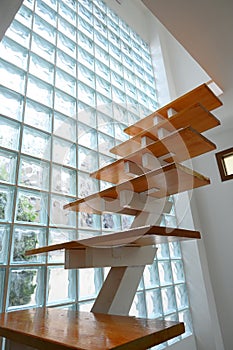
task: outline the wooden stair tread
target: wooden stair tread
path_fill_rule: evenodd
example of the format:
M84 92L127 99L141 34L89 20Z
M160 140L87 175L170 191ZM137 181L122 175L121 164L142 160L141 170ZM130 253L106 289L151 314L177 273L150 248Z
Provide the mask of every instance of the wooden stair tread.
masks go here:
M202 175L182 165L176 163L172 163L159 169L150 171L147 173L130 180L97 193L88 196L65 205L64 209L94 213L98 212L93 205L93 200L104 198L116 200L119 192L125 190L141 193L150 190L150 196L157 198L162 198L174 194L209 184L210 180Z
M201 133L216 126L220 125L219 120L215 117L202 106L197 103L176 114L167 120L165 120L156 125L153 125L153 119L155 114L149 116L143 119L139 122L140 128L137 126L137 132L133 137L126 141L114 147L110 151L113 153L121 156L125 156L136 151L136 150L140 148L141 142L142 137L146 136L156 141L158 138L158 133L159 129L164 128L169 129L172 133L177 129L184 128L189 126L196 130L197 132Z
M174 162L178 163L216 149L216 145L190 127L185 128L180 130L169 135L161 140L158 140L153 143L148 145L145 147L141 147L140 143L133 143L127 142L128 147L125 148L123 154L134 148L135 152L104 167L91 174L91 176L97 179L107 181L115 184L132 179L133 175L125 172L125 162L129 161L133 163L138 167L138 171L144 172L142 160L143 155L148 154L157 157L161 157L165 155L169 152L175 155L165 160L169 163ZM159 160L157 165L159 168Z
M106 350L110 349L125 350L129 349L136 350L144 350L153 346L164 342L185 332L183 322L168 321L124 316L110 315L101 313L83 312L71 310L51 308L32 308L34 309L21 310L0 314L0 335L18 343L30 346L37 349L75 350Z
M154 120L153 119L155 115L160 115L167 119L167 109L172 108L179 112L183 110L197 102L203 106L207 111L210 111L221 106L222 104L221 100L218 98L206 84L203 84L187 93L166 105L150 115L139 121L131 126L127 127L125 130L126 133L132 136L138 134L142 130L149 128L148 123L150 124L150 120ZM187 124L185 125L191 125Z
M165 227L161 226L152 226L148 225L148 226L139 227L99 236L95 236L90 238L80 240L64 242L62 243L51 245L33 249L26 251L26 255L31 255L43 253L52 251L56 250L67 249L83 249L89 247L96 248L100 247L109 248L120 246L131 245L143 246L144 242L140 239L150 236L151 240L151 244L158 244L162 243L175 241L179 240L196 239L200 239L200 232L185 229Z

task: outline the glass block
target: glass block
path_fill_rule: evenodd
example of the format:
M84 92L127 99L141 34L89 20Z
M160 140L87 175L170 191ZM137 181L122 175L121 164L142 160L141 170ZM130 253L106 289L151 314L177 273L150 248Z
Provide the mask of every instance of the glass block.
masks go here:
M78 146L78 169L83 171L92 172L98 169L98 155L96 152L92 151L91 150L80 146L79 148Z
M170 244L169 242L170 255L172 259L177 258L181 258L182 254L181 256L181 250L180 243L178 242L171 242Z
M81 64L79 64L78 67L78 79L92 88L95 88L95 76L94 72L83 65Z
M44 82L32 76L28 76L27 91L27 95L28 97L49 107L52 107L53 101L53 89L52 85L47 84Z
M56 70L55 83L56 87L60 88L60 89L66 93L75 97L76 97L76 79L71 76L63 71L59 69Z
M123 65L127 67L129 69L136 71L135 66L136 66L132 59L127 55L126 54L122 54L122 61Z
M158 263L158 267L160 279L160 283L162 287L163 286L168 285L173 283L171 267L170 261L159 261Z
M184 322L185 326L185 333L180 336L183 338L184 338L192 334L193 332L192 321L191 314L189 310L185 310L180 312L179 313L179 320L180 322Z
M91 13L92 11L92 1L90 0L79 0L79 3L86 7Z
M174 283L180 283L185 282L185 276L183 264L182 260L172 260L171 265L172 263L172 271L173 275Z
M112 116L112 100L97 92L96 95L96 106L97 110L109 116Z
M51 132L52 116L52 110L40 104L35 102L28 99L26 101L25 108L24 121L25 123L35 127L44 131Z
M50 136L47 134L34 130L30 128L24 127L23 133L22 148L22 152L29 155L48 160L50 157L50 151L51 143Z
M127 106L118 105L120 104L113 103L113 113L114 119L127 125L128 125L128 113L126 108L125 107Z
M47 300L46 304L49 305L63 302L72 301L73 299L70 292L70 287L72 284L70 279L72 271L66 270L65 270L63 266L61 267L48 267L47 274Z
M96 110L81 102L78 102L78 119L79 121L88 125L92 127L96 127Z
M122 221L122 230L129 229L131 226L133 222L134 218L134 216L126 215L122 215L121 219Z
M79 292L78 290L79 296L79 300L91 299L92 298L96 297L100 289L102 283L102 279L101 270L96 268L96 269L91 268L93 269L79 269L79 275L78 273L79 279Z
M162 316L162 309L161 294L159 289L154 289L156 290L147 291L145 292L146 296L146 300L147 316L149 318L157 318Z
M77 239L75 230L60 229L54 228L49 230L49 235L48 244L50 245L57 244ZM64 250L56 250L48 253L48 257L49 263L64 263L64 259L65 253L64 255Z
M155 261L150 265L146 265L143 276L144 280L145 288L147 289L154 288L159 286L159 278L157 262Z
M97 115L98 126L98 130L110 136L114 137L114 129L115 121L107 116L103 114L98 112Z
M64 18L70 23L75 26L76 26L76 15L75 11L62 2L60 0L59 5L59 14Z
M95 179L90 177L89 174L78 172L78 197L82 198L94 193L98 192L99 188L98 187L98 181Z
M109 157L102 154L99 154L99 168L101 168L109 164L110 164L115 161L115 158Z
M136 75L140 78L144 80L145 72L143 68L144 67L142 67L138 65L134 64L133 67L134 65L134 71ZM125 56L126 58L127 60L127 56Z
M79 83L78 86L78 99L90 106L93 107L95 106L95 90L92 89L86 85Z
M102 229L104 230L115 231L119 231L121 228L120 216L116 214L107 213L103 213L102 217L101 215L102 223Z
M110 20L114 22L119 29L119 18L118 16L111 8L107 7L107 12L108 20Z
M149 109L153 111L157 110L159 107L158 101L157 103L155 100L156 99L149 99L148 97L148 107L147 105L148 109Z
M101 191L106 189L112 187L112 183L105 181L101 181L100 179L99 183L100 181L100 189Z
M55 44L56 36L56 32L54 27L47 22L40 18L39 16L35 15L34 16L34 23L33 28L35 33L39 34L39 35L53 44Z
M176 296L177 308L180 310L186 308L190 307L189 306L188 298L187 289L185 284L175 285L175 292Z
M94 5L93 8L93 13L94 15L97 19L105 24L107 23L107 19L106 12L102 10L97 6Z
M6 225L0 225L0 263L1 265L7 263L8 253L8 246L10 238L10 226ZM1 277L0 279L1 281Z
M138 102L143 105L146 106L148 106L148 96L144 93L140 91L137 91L138 98Z
M14 197L14 189L11 187L4 186L0 186L0 221L5 222L11 222L12 220L12 209Z
M57 1L59 0L46 0L47 5L51 7L52 9L56 10L57 8Z
M51 198L50 219L50 225L53 226L62 226L75 227L76 223L75 217L76 218L75 212L70 211L63 209L63 206L68 203L74 200L72 198L57 196L53 195Z
M52 172L52 191L61 193L67 195L75 195L76 193L76 171L72 170L62 167L54 166Z
M58 49L57 50L57 58L56 63L57 67L59 67L68 73L75 77L76 77L76 60L75 60L68 55L62 51Z
M9 28L7 30L5 34L8 38L9 37L16 42L27 48L29 47L30 34L30 30L26 27L18 22L19 21L14 20L11 24Z
M31 28L32 22L32 11L28 8L25 6L21 6L18 11L15 17L14 17L17 21L26 26L30 28Z
M95 45L95 58L107 66L109 66L109 55L107 51L102 49L102 48L97 45Z
M53 45L36 34L34 33L32 33L32 37L31 50L40 56L44 58L48 61L52 63L54 63L55 57L55 49L54 45Z
M112 98L115 103L124 104L126 103L126 97L124 92L120 90L115 87L112 87Z
M99 7L103 12L106 12L107 7L104 1L102 0L93 0L93 3Z
M105 81L108 81L109 82L111 77L110 75L110 71L108 67L104 64L97 60L95 62L95 70L96 74L97 74L101 77L105 79Z
M163 307L163 311L165 315L176 311L176 301L175 297L174 288L173 287L169 287L167 288L163 288L161 289L162 303Z
M58 30L67 36L67 37L75 42L76 42L76 27L71 24L61 17L59 17L58 20Z
M96 90L102 94L109 98L111 98L111 87L110 83L103 79L98 76L96 76Z
M98 135L98 139L99 151L107 155L111 156L111 152L109 150L114 147L114 139L104 134L100 133Z
M24 222L38 224L42 225L46 225L47 221L47 214L48 216L47 209L48 204L47 201L47 195L40 192L35 192L18 190L17 201L17 205L15 217L16 221L19 222L26 223Z
M101 21L95 17L94 18L94 25L95 31L98 31L102 36L107 38L107 28L106 24L105 24Z
M18 184L22 186L30 187L43 190L48 190L49 188L49 163L43 162L44 161L39 161L30 157L25 157L21 156L20 162L20 166Z
M173 228L177 227L177 220L175 216L171 215L164 214L163 217L163 221L162 225L168 227L173 227Z
M138 317L146 317L146 313L145 300L144 293L142 292L137 292L135 295L132 305L130 309L129 315L131 316Z
M2 304L4 291L5 277L5 269L1 268L0 271L0 283L2 287L0 291L0 312L3 312L3 306ZM0 345L2 344L0 341Z
M56 135L74 142L76 141L76 122L74 119L68 118L65 116L55 112L54 115L54 128L53 133Z
M27 68L28 54L28 50L14 42L14 41L6 37L4 37L1 42L0 45L0 57L4 59L10 63L12 63L18 67L19 68L26 70Z
M122 76L118 74L114 73L116 72L111 71L111 83L118 88L124 91L125 87L125 82ZM127 93L128 93L127 89L127 85L126 88Z
M78 33L78 46L81 47L88 52L93 55L94 51L94 44L93 40L80 31Z
M132 98L137 99L137 91L136 87L132 84L128 82L125 82L125 88L127 95L131 96Z
M76 99L73 97L61 91L57 90L55 90L54 108L58 111L64 114L70 116L68 117L76 118Z
M103 49L107 51L108 51L109 47L109 42L106 37L107 36L102 35L99 31L94 31L94 40L95 44L96 44Z
M46 61L38 56L34 54L31 54L30 58L29 71L32 74L43 80L48 83L53 84L54 74L54 66L50 63Z
M153 90L155 87L155 79L154 75L152 75L145 73L145 77L146 83L150 85L152 88Z
M76 10L77 5L77 1L75 0L63 0L64 3L68 6L74 11Z
M18 150L19 142L19 124L17 123L2 117L0 117L0 146L14 150Z
M129 138L129 137L124 131L124 129L127 127L125 126L127 125L123 124L117 122L114 124L115 134L115 138L118 138L116 139L123 141L121 142L128 140Z
M32 10L33 10L34 6L34 1L36 0L24 0L23 3L23 4Z
M86 21L91 24L93 23L93 16L91 12L84 6L80 3L78 3L78 15L80 16Z
M157 253L157 259L161 259L159 260L165 259L169 259L170 255L169 254L169 247L167 243L163 243L165 244L160 244L156 247L158 248Z
M38 298L40 289L39 282L42 278L41 274L42 274L41 268L11 268L10 271L9 276L8 299L8 310L11 310L20 306L40 306L39 297Z
M100 216L96 214L93 214L81 212L79 213L78 214L78 226L83 229L87 229L96 230L100 229Z
M15 183L16 167L17 158L17 154L12 152L8 152L1 150L0 153L0 181L8 183L13 184Z
M109 43L109 52L110 56L114 57L115 59L120 61L121 63L122 55L121 50L116 46L110 42Z
M87 36L92 39L93 37L93 28L92 24L91 24L85 20L81 17L78 17L78 30L79 30Z
M19 264L25 263L29 264L36 263L41 263L45 261L45 258L44 254L41 254L25 256L25 251L32 249L38 248L46 244L46 233L45 229L40 228L19 226L15 226L13 234L11 254L11 263L15 264L16 263L21 263Z
M17 68L12 65L0 60L0 84L19 93L23 94L25 90L25 72L22 70Z
M94 302L94 300L91 301L83 302L80 302L78 305L78 311L85 312L90 312L93 306Z
M63 165L69 166L76 167L76 145L73 143L57 138L53 137L53 161Z
M61 33L58 33L57 40L57 47L61 49L63 51L70 56L75 59L76 57L76 44L65 35Z
M130 125L135 123L140 119L139 115L135 115L135 114L129 112L128 115L129 126Z
M94 71L94 56L90 54L85 50L83 50L80 46L78 49L78 61L84 65L88 68Z
M97 231L83 230L78 230L78 238L79 240L93 237L98 236L102 235L100 234L102 233Z
M55 27L56 26L57 18L56 11L52 10L46 3L46 2L39 0L37 0L36 3L35 9L35 13L37 14L47 22L51 24L51 25Z

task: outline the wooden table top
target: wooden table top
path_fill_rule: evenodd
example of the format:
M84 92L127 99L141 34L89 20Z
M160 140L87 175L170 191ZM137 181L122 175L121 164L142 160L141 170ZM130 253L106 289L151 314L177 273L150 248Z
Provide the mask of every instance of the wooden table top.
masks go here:
M157 345L172 338L184 333L184 323L138 318L126 316L117 316L84 312L78 312L71 310L66 310L50 308L37 308L0 314L0 335L19 343L31 346L38 349L65 350L69 349L96 350L114 349L121 350L135 350L146 349L152 346Z

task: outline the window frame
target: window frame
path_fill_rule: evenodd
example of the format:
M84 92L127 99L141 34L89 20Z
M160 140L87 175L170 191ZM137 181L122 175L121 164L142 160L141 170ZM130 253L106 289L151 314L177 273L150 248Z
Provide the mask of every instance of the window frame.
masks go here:
M220 175L222 181L227 181L233 179L233 174L227 174L227 171L226 166L224 160L226 157L233 156L233 147L226 149L215 154L218 167Z

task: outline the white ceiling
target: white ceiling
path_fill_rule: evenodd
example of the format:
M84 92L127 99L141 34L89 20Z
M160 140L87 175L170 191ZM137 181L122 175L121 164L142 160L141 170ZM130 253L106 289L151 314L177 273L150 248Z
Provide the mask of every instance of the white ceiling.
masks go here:
M186 0L142 0L143 2L160 21L182 45L200 65L225 92L233 87L233 0L194 0L190 1Z

